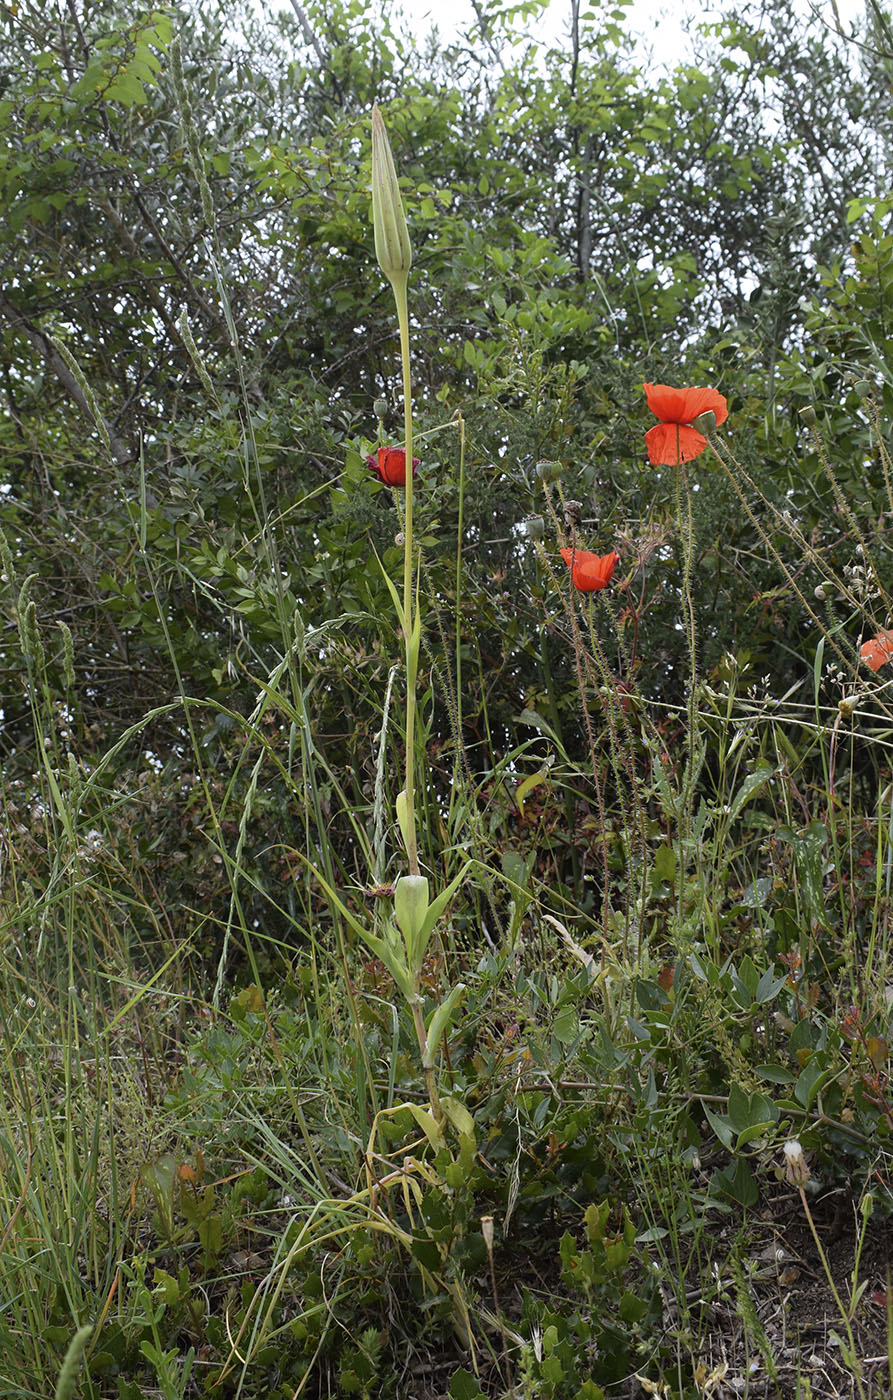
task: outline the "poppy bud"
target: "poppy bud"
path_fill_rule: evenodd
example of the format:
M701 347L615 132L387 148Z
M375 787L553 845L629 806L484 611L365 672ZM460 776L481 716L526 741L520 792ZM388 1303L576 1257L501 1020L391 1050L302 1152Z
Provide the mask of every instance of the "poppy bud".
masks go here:
M811 405L807 405L799 411L799 415L802 421L807 427L814 427L817 421L817 416L815 410Z
M376 254L380 267L391 282L405 283L411 264L411 248L403 205L386 128L378 107L374 104L372 112L372 202L374 235Z
M428 892L429 888L427 877L404 875L397 879L394 896L394 912L397 923L403 935L411 962L414 950L418 945L429 906Z
M691 422L690 426L702 435L707 436L715 430L717 423L716 415L713 410L708 409L694 418Z
M379 398L374 401L373 408L373 412L377 418L382 419L387 415L389 404L384 398Z
M583 508L581 502L574 500L568 500L565 505L564 510L564 519L568 528L579 527L582 523Z
M540 541L544 538L545 530L545 524L542 516L530 516L523 522L525 533L528 538L536 541Z

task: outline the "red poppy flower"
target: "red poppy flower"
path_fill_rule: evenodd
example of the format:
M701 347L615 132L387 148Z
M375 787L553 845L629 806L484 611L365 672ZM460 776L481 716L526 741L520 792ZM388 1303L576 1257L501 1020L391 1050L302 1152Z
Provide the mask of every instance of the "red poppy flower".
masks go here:
M717 426L726 420L728 413L726 398L713 389L696 387L678 389L667 385L644 383L649 408L662 421L645 434L649 458L654 465L673 465L694 459L707 447L707 439L690 424L701 414L711 410L715 415Z
M388 446L378 448L377 454L367 456L366 461L369 468L376 473L382 482L393 487L403 487L406 483L406 459L405 448ZM413 457L413 478L416 478L420 459Z
M572 582L578 590L586 592L598 591L606 587L611 580L619 555L615 552L602 556L579 550L574 551L565 547L560 551L564 560L572 570Z
M860 657L873 672L878 672L889 660L893 659L893 630L883 630L860 647Z

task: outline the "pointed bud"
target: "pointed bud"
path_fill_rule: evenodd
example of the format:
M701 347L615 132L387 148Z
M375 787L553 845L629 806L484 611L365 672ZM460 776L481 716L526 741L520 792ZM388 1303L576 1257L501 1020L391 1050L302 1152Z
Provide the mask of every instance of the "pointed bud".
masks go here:
M403 205L386 128L378 107L374 104L372 112L372 198L374 233L376 254L380 267L391 282L404 282L411 266L411 249Z
M394 911L396 920L405 941L410 967L416 963L422 930L429 907L428 880L422 876L403 875L397 880L394 897Z

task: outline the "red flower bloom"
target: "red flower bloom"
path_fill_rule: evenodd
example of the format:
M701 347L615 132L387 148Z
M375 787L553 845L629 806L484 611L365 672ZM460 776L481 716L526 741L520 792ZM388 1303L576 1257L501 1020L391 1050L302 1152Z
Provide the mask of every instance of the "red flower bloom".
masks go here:
M709 388L694 387L678 389L667 385L644 383L649 408L662 421L645 434L649 458L653 464L673 465L694 459L707 447L707 439L691 425L693 419L708 411L715 413L717 427L728 418L727 402L724 396Z
M619 556L615 551L602 557L589 552L564 548L560 551L564 560L572 570L572 582L578 590L586 592L599 591L608 585L612 577Z
M873 672L878 672L893 656L893 630L884 630L862 645L860 649L860 657Z
M404 447L379 447L377 454L367 456L366 461L369 468L376 473L382 482L393 487L403 487L406 483L406 456ZM413 457L413 478L416 477L420 459Z

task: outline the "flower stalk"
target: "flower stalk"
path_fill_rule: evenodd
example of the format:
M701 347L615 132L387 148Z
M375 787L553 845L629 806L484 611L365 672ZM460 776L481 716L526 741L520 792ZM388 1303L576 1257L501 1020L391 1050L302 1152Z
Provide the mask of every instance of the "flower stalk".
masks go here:
M377 260L392 287L399 327L404 413L405 458L407 465L405 486L403 596L401 622L404 638L406 678L406 760L404 789L398 800L398 820L406 851L410 878L419 876L415 804L414 742L416 707L416 689L420 636L418 609L413 586L413 473L410 467L413 460L413 437L408 308L408 277L413 257L401 194L385 125L377 103L372 110L372 199L374 236Z

